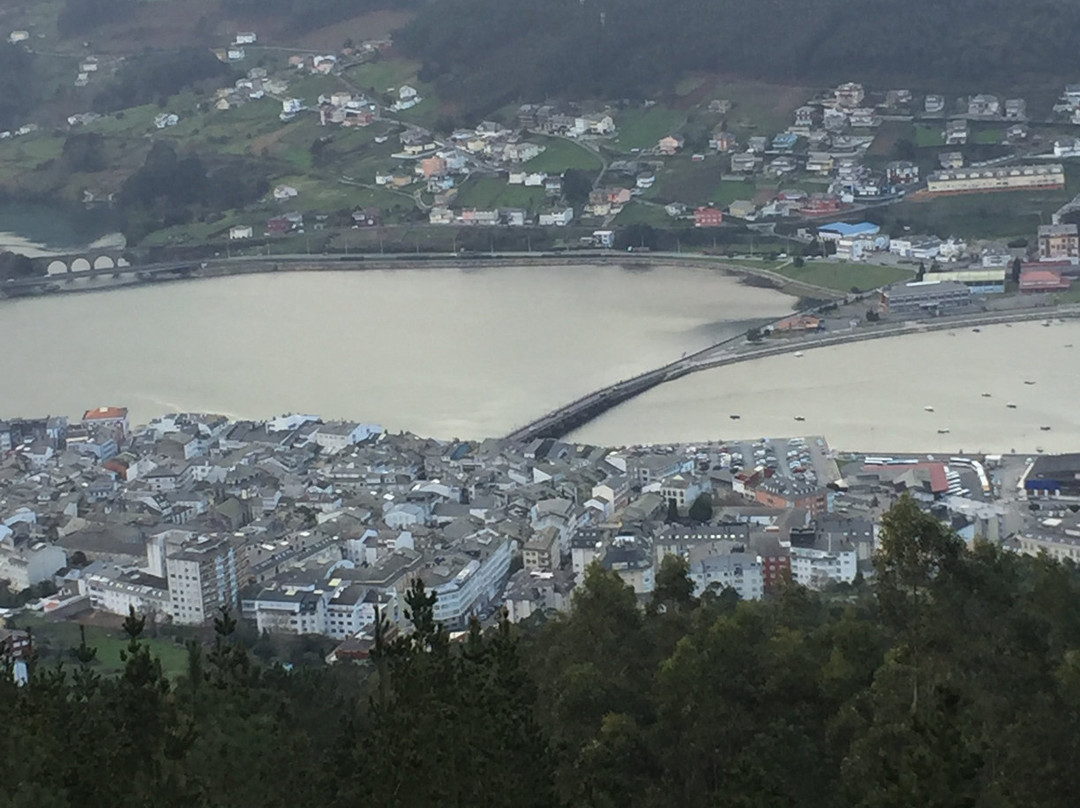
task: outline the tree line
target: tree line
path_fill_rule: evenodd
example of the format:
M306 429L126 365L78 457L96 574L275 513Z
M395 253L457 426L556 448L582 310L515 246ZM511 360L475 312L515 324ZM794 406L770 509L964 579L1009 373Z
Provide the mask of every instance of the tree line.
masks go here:
M479 115L511 101L553 98L641 98L668 91L687 71L703 71L811 85L854 80L881 86L966 86L972 91L995 86L1044 88L1048 82L1071 81L1080 71L1080 56L1070 34L1080 23L1080 7L1064 0L1037 0L1027 3L1002 3L997 0L959 0L945 5L929 0L776 0L748 3L737 0L553 0L544 4L521 0L442 0L423 6L415 20L395 35L395 41L426 65L421 78L438 83L441 93Z
M817 593L790 584L766 602L739 602L732 591L707 590L697 598L682 559L665 558L645 609L616 574L590 566L569 614L471 630L457 642L433 619L434 596L416 582L405 597L414 630L397 636L380 628L369 664L293 670L258 665L236 639L235 622L225 613L216 622L216 641L208 650L192 643L186 675L170 682L140 640L143 619L129 616L123 674L107 679L94 672L95 651L84 642L61 669L33 663L27 686L0 676L0 706L6 722L0 765L6 805L308 806L332 804L530 806L866 806L1070 806L1074 804L1073 765L1080 755L1080 578L1075 564L1012 554L982 542L969 548L949 529L905 498L884 517L874 580Z

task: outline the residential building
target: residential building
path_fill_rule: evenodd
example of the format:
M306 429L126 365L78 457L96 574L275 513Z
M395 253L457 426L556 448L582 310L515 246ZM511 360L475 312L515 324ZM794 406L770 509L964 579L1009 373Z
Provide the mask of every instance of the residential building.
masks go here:
M698 207L694 212L694 227L719 227L723 221L723 213L720 209L709 206Z
M713 554L690 558L688 576L693 583L695 596L699 596L710 588L718 593L728 589L734 590L741 600L759 600L764 597L765 589L762 563L757 556L740 551L726 554Z
M732 155L730 160L731 166L730 170L734 173L755 173L761 166L763 161L761 157L753 152L745 152Z
M382 426L345 421L319 424L312 436L315 443L328 453L336 453L382 432Z
M896 161L889 163L886 167L886 177L890 183L903 185L917 182L919 178L919 168L915 163L908 161Z
M1004 267L984 268L978 267L971 269L963 269L930 273L927 278L941 282L954 282L963 283L971 289L972 293L978 295L1004 293L1008 269Z
M986 94L979 94L969 98L968 103L968 114L973 117L996 117L1000 115L1002 110L1000 101L997 96Z
M932 194L948 194L1006 190L1063 188L1065 184L1064 167L1060 164L1041 164L1037 165L1023 165L994 168L972 168L933 172L928 179L928 192Z
M798 546L793 539L790 551L791 557L791 576L793 581L813 589L819 589L831 583L851 583L857 575L857 555L854 545L849 541L834 538L830 536L820 538L808 546Z
M84 578L80 590L89 597L91 606L97 610L125 616L133 609L140 615L154 614L163 616L169 614L171 599L166 579L140 570L125 570L114 574L92 573Z
M435 618L449 627L464 627L471 615L486 608L497 599L508 577L512 553L510 540L505 537L489 537L485 541L459 545L458 551L443 558L441 562L420 572L430 591L438 596L435 606Z
M1077 224L1051 224L1038 227L1038 260L1042 262L1067 262L1074 265L1080 263L1080 237Z
M174 622L187 625L200 625L211 619L220 607L234 607L238 604L239 582L242 578L242 565L229 537L200 536L186 542L166 557L166 573L170 594L170 612Z
M863 101L865 97L865 91L861 84L849 82L842 84L834 90L834 95L837 105L846 108L854 108L859 106Z
M573 574L565 571L551 571L531 570L526 568L518 571L508 580L503 599L509 621L513 623L529 618L533 613L553 611L563 612L569 610L574 581Z
M229 235L230 240L236 240L249 239L253 237L253 227L249 225L235 225L230 228Z
M0 524L0 565L0 580L6 580L10 591L19 592L44 581L51 580L54 574L67 564L67 555L62 547L39 540L17 541L10 530L2 530L4 525Z
M542 227L547 226L566 226L574 219L574 211L572 207L568 206L561 209L557 209L540 213L538 220L538 225Z
M85 412L82 419L82 425L89 427L97 427L104 426L118 433L121 439L129 434L130 426L127 407L100 407Z
M1023 120L1027 118L1026 100L1019 98L1014 98L1005 100L1004 114L1006 119L1011 120Z
M944 111L946 102L944 96L936 94L928 94L924 100L924 109L925 113L932 115L940 114Z
M630 586L637 595L651 594L655 587L655 573L652 553L645 540L631 535L619 535L614 538L599 561L605 569L616 572L626 585Z

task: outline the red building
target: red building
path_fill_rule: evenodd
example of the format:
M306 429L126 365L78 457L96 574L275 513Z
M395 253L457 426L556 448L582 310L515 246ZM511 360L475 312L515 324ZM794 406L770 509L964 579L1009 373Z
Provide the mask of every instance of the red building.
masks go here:
M807 215L823 215L840 211L843 207L842 201L837 196L826 194L814 193L807 199L802 202L801 207L802 212Z
M1061 270L1049 269L1030 269L1022 271L1018 285L1021 292L1054 292L1067 290L1070 286L1070 279L1063 277Z
M723 214L721 210L713 207L698 207L694 213L694 223L695 227L716 227L721 225L723 220Z

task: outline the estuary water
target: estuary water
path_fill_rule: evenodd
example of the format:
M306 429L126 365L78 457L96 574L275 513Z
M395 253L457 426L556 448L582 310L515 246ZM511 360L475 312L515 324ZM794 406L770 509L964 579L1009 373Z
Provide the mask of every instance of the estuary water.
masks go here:
M1050 327L1034 322L908 335L805 351L803 356L783 355L701 372L654 389L609 412L574 433L577 440L607 445L678 442L813 434L826 436L832 447L886 454L893 452L1059 452L1080 451L1080 323L1053 321Z
M539 267L302 272L241 276L0 302L3 349L0 353L0 417L51 413L78 416L87 408L103 405L129 406L134 423L168 411L206 411L259 419L290 411L382 423L386 428L445 438L498 436L592 390L650 369L791 311L793 299L774 291L747 286L712 269L679 267L636 268L565 266Z

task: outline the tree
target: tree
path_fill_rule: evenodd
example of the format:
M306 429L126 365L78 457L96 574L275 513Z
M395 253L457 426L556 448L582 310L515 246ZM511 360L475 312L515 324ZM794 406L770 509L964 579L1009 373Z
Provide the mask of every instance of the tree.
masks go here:
M680 521L680 516L678 506L676 500L673 498L669 498L667 504L667 511L665 521L669 523L676 523Z
M655 610L660 607L667 608L684 609L694 605L694 585L689 576L689 564L683 557L675 555L665 555L655 575L655 583L650 608Z
M749 328L746 333L746 339L751 342L758 342L762 340L763 336L762 331L756 327Z
M701 494L695 499L690 508L688 514L691 519L700 523L706 523L712 520L713 514L713 508L711 496L707 492Z

